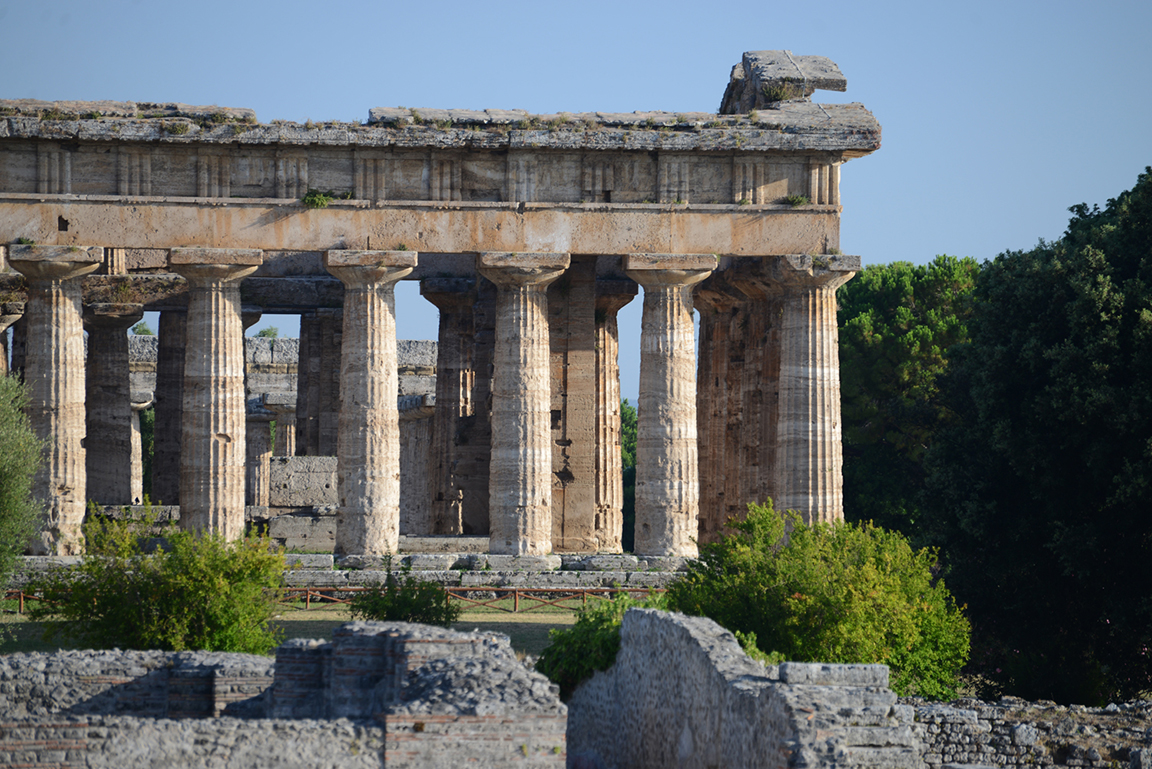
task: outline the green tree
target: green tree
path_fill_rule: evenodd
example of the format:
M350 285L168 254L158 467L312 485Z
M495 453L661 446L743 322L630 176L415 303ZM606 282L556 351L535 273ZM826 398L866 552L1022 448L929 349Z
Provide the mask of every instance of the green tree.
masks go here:
M927 457L931 534L943 549L951 586L970 607L974 630L974 669L1001 690L1024 697L1086 703L1128 698L1152 690L1152 458L1152 169L1146 169L1133 189L1108 202L1104 210L1077 205L1063 238L1025 252L1007 252L981 266L969 328L972 340L955 351L945 390L959 419L938 437Z
M622 547L625 552L631 552L634 548L636 449L637 425L637 409L629 403L628 399L624 399L621 404L621 450L623 473L622 486L623 484L622 516L623 520Z
M937 431L954 419L939 391L939 379L947 370L949 348L967 340L966 322L970 311L970 297L979 267L975 259L938 256L928 265L916 265L906 262L869 266L838 291L840 336L842 414L844 433L844 494L845 518L852 521L871 521L916 537L924 479L923 458Z
M935 555L929 550L914 551L903 535L867 524L838 523L807 526L794 513L782 518L769 503L749 506L747 519L729 524L734 533L702 547L699 560L689 565L687 574L668 588L669 607L689 614L707 616L748 640L775 659L840 663L887 663L894 691L940 699L954 697L958 674L969 654L969 625L942 582L934 580Z
M268 326L261 329L254 335L260 338L277 339L279 333L278 328L274 326Z
M130 328L133 335L144 336L154 336L154 333L145 321L142 320Z
M0 376L0 585L6 585L15 561L36 531L42 507L32 496L32 486L35 473L41 461L44 445L32 431L25 409L27 397L25 388L17 376Z
M152 499L153 465L155 445L155 407L151 406L139 413L140 424L142 471L142 489L146 499ZM162 501L157 501L158 505Z

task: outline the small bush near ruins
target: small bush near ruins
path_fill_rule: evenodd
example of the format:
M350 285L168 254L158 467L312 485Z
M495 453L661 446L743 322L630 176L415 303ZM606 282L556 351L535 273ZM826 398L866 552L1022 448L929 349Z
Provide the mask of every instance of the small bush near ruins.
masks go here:
M354 619L413 622L448 627L457 620L463 609L450 603L447 591L441 585L422 581L411 575L411 565L406 563L401 567L399 576L391 572L391 558L386 558L385 569L390 573L385 582L369 586L364 590L353 595L350 604L350 612Z
M941 581L933 581L934 554L927 550L914 551L902 535L866 523L805 526L794 514L783 517L775 512L770 503L750 506L747 520L728 524L735 532L717 543L702 546L700 560L690 565L687 575L669 588L669 607L689 614L706 616L748 639L754 633L757 647L777 659L839 663L885 663L891 668L891 686L897 693L941 699L954 698L958 672L969 655L969 624Z
M25 387L16 376L2 376L0 380L0 584L6 584L15 560L35 533L42 506L31 497L33 478L41 460L43 445L33 432L24 409L27 399Z
M272 551L266 539L251 537L231 542L218 535L175 531L167 532L167 548L143 553L137 527L125 522L90 518L85 527L88 554L77 570L58 570L33 584L32 589L45 599L31 608L31 619L46 622L46 638L64 637L92 648L205 650L269 654L281 640L268 623L274 615L284 567L283 553Z
M569 629L549 631L550 645L545 649L534 667L559 686L562 700L567 701L577 686L598 670L607 670L614 662L620 647L620 629L624 614L630 608L667 608L664 595L654 594L643 600L632 599L627 593L619 593L611 600L595 601L579 611L575 624Z

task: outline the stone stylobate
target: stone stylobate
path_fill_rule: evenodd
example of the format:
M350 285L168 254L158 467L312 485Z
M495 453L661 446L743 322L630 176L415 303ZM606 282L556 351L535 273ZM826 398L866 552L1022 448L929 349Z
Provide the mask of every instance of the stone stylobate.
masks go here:
M14 245L9 252L9 264L29 280L25 319L28 343L24 367L24 380L28 388L28 413L34 433L46 442L45 457L36 474L32 494L44 503L46 520L40 536L30 546L34 554L72 555L83 553L82 525L86 508L85 403L85 368L80 287L76 279L97 269L103 258L103 249L96 247Z
M263 259L259 250L199 248L172 248L169 257L170 269L187 279L189 297L186 324L186 354L184 372L180 488L180 526L187 530L218 533L230 540L244 536L246 469L244 365L244 349L239 280L257 269Z
M552 452L551 447L549 337L546 287L566 270L571 262L567 253L481 253L477 260L477 270L498 286L492 383L492 424L489 516L491 553L515 555L546 555L552 551Z
M625 272L644 287L641 339L641 361L637 432L635 553L650 555L697 556L696 538L699 500L696 400L696 369L691 287L708 277L718 264L714 255L633 254L624 259Z
M340 504L337 517L335 552L339 555L383 555L398 552L400 507L400 454L394 284L417 267L417 253L410 251L328 250L324 257L325 267L345 284L337 453Z

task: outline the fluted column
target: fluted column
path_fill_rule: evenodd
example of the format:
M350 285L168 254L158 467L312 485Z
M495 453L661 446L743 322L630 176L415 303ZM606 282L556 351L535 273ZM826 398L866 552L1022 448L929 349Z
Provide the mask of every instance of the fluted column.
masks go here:
M623 510L623 489L621 445L621 399L618 354L619 348L617 319L619 310L634 299L638 290L634 282L621 280L597 280L595 313L596 331L596 447L595 526L601 552L622 552Z
M105 505L123 505L132 503L132 466L131 394L127 329L142 319L143 309L141 304L93 304L84 308L84 324L88 332L88 351L86 373L86 446L93 450L86 451L87 498Z
M237 249L181 248L170 251L169 267L188 281L188 306L184 376L180 490L180 526L187 530L216 532L230 540L244 536L246 444L245 439L244 342L241 315L239 280L257 269L263 257L259 250Z
M569 267L569 254L558 253L511 254L490 252L478 255L477 269L498 287L496 314L496 338L493 358L491 466L489 489L490 552L499 554L542 555L551 552L551 495L552 471L549 346L546 287Z
M696 372L691 287L708 276L718 263L713 255L634 254L624 257L625 272L644 287L637 435L636 506L635 552L648 555L696 556L699 495L696 405Z
M153 465L152 470L152 501L157 504L180 505L180 490L184 374L186 351L186 323L187 315L185 310L163 310L160 315L158 331L157 370L154 398L155 408Z
M153 405L153 398L150 393L132 393L130 406L131 410L131 451L132 455L131 468L131 496L132 504L138 505L143 502L144 489L143 484L143 451L140 418L140 414Z
M294 455L309 455L309 439L312 420L310 395L312 380L310 363L313 348L311 331L317 327L315 313L301 313L300 318L300 327L297 369L296 410L296 433Z
M411 251L329 251L325 251L325 267L345 284L341 356L337 455L339 494L335 551L337 555L380 555L397 552L399 540L400 493L400 460L394 283L415 269L418 254Z
M317 310L321 343L319 356L319 395L317 424L318 434L317 453L321 456L332 456L338 454L338 439L339 429L343 332L343 314L341 310L329 309Z
M34 554L70 555L83 553L82 525L86 506L85 451L85 370L80 283L74 279L96 270L103 260L102 248L12 245L9 254L10 265L28 279L25 319L28 343L24 365L24 380L28 388L28 412L33 432L47 443L44 460L34 479L34 496L44 502L46 521L40 537L31 544Z
M278 394L269 394L265 395L264 406L275 414L275 438L273 450L273 456L293 456L295 452L296 436L297 400L294 393Z
M827 522L843 519L842 430L840 414L840 393L836 289L848 281L859 267L858 257L813 257L805 255L774 257L772 273L782 293L779 393L776 443L775 508L800 511L806 523Z
M272 455L271 430L272 413L256 414L248 413L246 420L246 463L247 467L246 504L263 508L269 504L270 484L270 459Z
M475 281L467 278L431 278L421 281L421 295L439 309L439 320L436 377L436 397L432 422L428 498L430 502L433 534L462 534L464 489L457 478L456 467L458 461L457 440L461 420L472 413L472 388L474 380L472 365L473 333L473 306L476 298Z

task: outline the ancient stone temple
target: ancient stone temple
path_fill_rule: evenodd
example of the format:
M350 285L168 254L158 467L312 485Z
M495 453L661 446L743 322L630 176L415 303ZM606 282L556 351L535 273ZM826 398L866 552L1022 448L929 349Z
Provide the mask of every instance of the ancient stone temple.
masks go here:
M16 321L12 360L31 387L33 424L52 447L36 487L49 509L41 551L75 552L86 499L97 493L109 504L132 486L114 471L131 439L127 357L114 337L144 310L160 311L153 493L180 508L181 526L238 535L245 525L246 462L273 453L269 435L247 442L243 327L259 313L301 316L296 403L273 403L298 456L336 456L340 497L335 548L343 554L383 554L396 548L401 505L394 286L411 279L440 311L434 397L426 480L404 495L425 495L427 519L408 523L430 534L488 534L492 553L619 552L622 543L616 312L643 293L635 549L651 555L693 555L731 513L767 496L815 521L841 517L841 462L835 290L859 268L859 258L839 253L840 165L879 148L880 126L863 106L812 103L814 90L847 88L837 65L821 57L761 50L734 67L719 113L534 114L509 110L372 109L365 124L259 123L251 110L145 103L0 101L0 238L11 273L0 277L5 322ZM85 399L84 324L89 330L87 369L98 379ZM693 332L693 310L700 318L699 362Z

